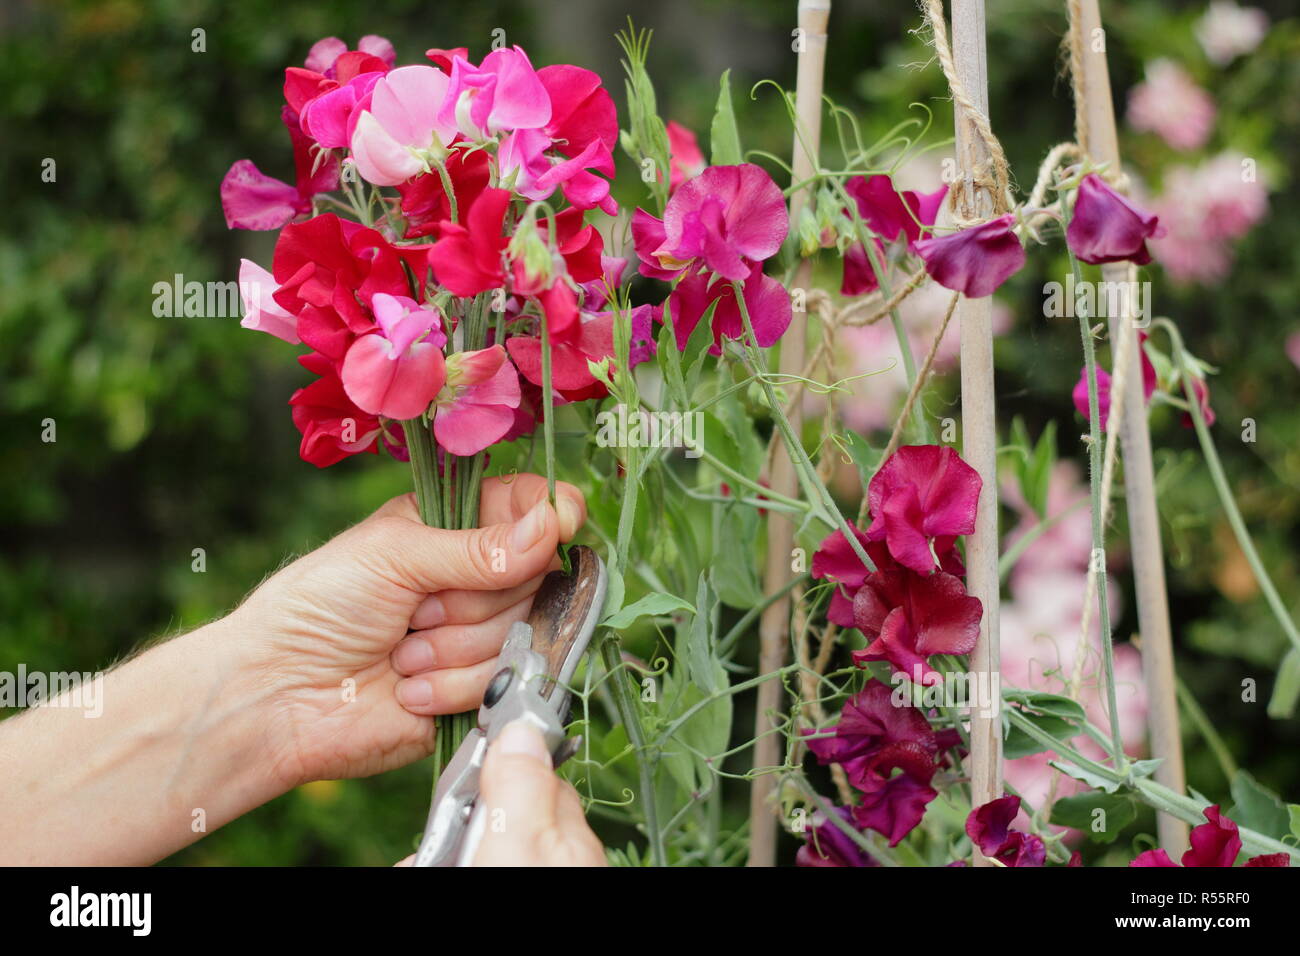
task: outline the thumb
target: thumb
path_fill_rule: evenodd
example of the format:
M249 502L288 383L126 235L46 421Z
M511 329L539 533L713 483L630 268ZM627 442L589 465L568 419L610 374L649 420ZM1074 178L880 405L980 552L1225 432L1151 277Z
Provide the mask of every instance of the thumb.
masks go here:
M546 834L556 827L557 803L560 786L542 735L535 727L523 720L515 720L506 727L488 750L480 776L480 797L488 814L486 827L474 861L477 866L526 865L536 857Z
M540 501L517 521L464 531L435 529L405 517L393 515L379 517L365 524L384 565L394 578L413 591L428 593L449 589L478 590L498 590L516 586L534 578L546 571L554 557L559 538L559 521L548 501Z

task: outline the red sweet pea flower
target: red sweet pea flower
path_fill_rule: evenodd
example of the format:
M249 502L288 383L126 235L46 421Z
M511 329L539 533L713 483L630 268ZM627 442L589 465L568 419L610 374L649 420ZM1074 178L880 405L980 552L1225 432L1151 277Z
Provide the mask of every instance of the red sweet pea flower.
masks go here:
M232 164L220 186L222 207L228 228L263 231L277 229L296 218L311 214L312 200L316 194L336 190L339 184L339 164L336 156L328 156L317 166L310 139L300 130L298 115L287 107L282 112L282 119L291 137L296 178L293 186L263 174L251 160L243 159Z
M434 172L422 174L396 187L401 196L401 208L407 224L404 235L407 239L428 235L441 237L441 224L452 219L450 207L441 176ZM458 220L464 222L469 211L482 193L487 189L490 179L490 156L485 150L452 149L445 166L457 202Z
M1019 811L1021 799L1017 796L1004 796L974 809L967 818L965 829L972 842L985 856L995 859L1009 867L1042 867L1045 861L1046 849L1043 839L1033 834L1025 834L1009 828Z
M870 541L886 541L890 553L900 564L921 574L928 574L936 565L935 555L943 546L945 537L971 533L974 529L977 501L981 486L980 476L948 445L902 446L873 476L868 487L868 501L873 520L866 534Z
M272 273L279 286L273 297L280 307L297 317L296 331L301 341L337 364L341 362L355 338L376 328L373 316L362 303L370 303L376 293L407 297L412 290L403 263L413 271L418 287L424 287L429 246L393 246L378 232L328 213L302 223L287 225L279 235L273 259Z
M938 765L941 742L920 710L906 703L896 707L890 687L872 679L861 692L846 701L833 737L806 737L807 746L821 764L839 763L843 766L851 784L865 794L862 805L853 809L856 825L881 832L894 846L921 821L925 806L938 794L929 786ZM893 777L894 769L903 772Z
M1217 804L1203 809L1207 822L1192 829L1189 837L1190 847L1181 857L1181 867L1233 867L1242 847L1237 825L1231 820L1223 816ZM1180 865L1173 862L1163 849L1146 850L1130 863L1130 867L1175 867ZM1288 867L1290 863L1289 853L1257 855L1247 860L1246 867Z
M603 87L601 79L595 72L573 65L551 65L538 70L537 75L551 100L551 120L542 128L558 151L571 158L580 155L594 141L601 141L606 149L612 151L618 140L618 123L616 109L611 96Z
M906 568L895 567L868 574L853 599L853 624L873 642L865 649L853 652L854 663L885 660L898 672L927 685L941 683L940 675L928 667L927 658L933 654L965 655L973 649L978 638L982 609L980 600L968 595L960 579L941 570L922 576Z
M1023 267L1027 254L1013 230L1014 216L1007 214L987 222L947 235L919 240L913 244L913 249L922 260L930 277L945 288L963 293L969 298L980 298L988 296Z
M1089 174L1083 178L1078 188L1075 207L1066 234L1067 244L1076 257L1085 263L1098 264L1128 260L1140 266L1152 261L1145 240L1163 236L1167 230L1160 226L1157 215L1144 212L1114 190L1096 174Z
M458 296L467 297L504 286L506 278L503 256L508 240L503 234L505 216L512 198L509 190L490 188L483 191L468 211L464 226L444 221L441 227L441 237L428 252L428 261L439 284Z
M377 453L376 438L382 433L379 418L364 412L348 398L334 366L328 359L315 352L300 357L300 363L320 378L294 393L289 402L294 423L302 435L300 457L322 469L351 455L364 452Z

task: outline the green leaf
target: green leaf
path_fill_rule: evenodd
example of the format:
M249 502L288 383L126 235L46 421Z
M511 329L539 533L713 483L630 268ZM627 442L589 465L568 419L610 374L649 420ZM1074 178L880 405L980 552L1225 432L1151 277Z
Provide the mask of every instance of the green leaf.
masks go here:
M670 321L666 320L660 330L657 342L657 358L671 397L678 407L685 408L690 404L684 377L682 355L678 349ZM669 314L666 307L665 315Z
M1287 809L1289 816L1289 825L1291 834L1300 840L1300 805L1288 804Z
M1239 825L1279 840L1291 832L1291 815L1278 796L1259 783L1246 770L1239 770L1231 782L1231 793L1235 804L1226 815Z
M763 599L763 592L752 556L757 552L753 545L759 538L761 520L756 509L746 505L737 504L724 507L718 526L718 538L714 553L727 556L726 560L715 561L711 569L711 580L720 599L730 607L746 610L760 604ZM732 493L744 493L744 489L737 489Z
M858 433L848 430L844 435L844 443L853 462L858 472L861 483L864 488L868 485L879 466L883 449L875 449Z
M1009 725L1004 744L1004 755L1006 759L1015 759L1052 749L1049 745L1042 743L1015 725ZM1023 715L1042 731L1063 744L1077 734L1077 728L1069 721L1060 717L1048 715L1027 714Z
M685 378L688 395L694 391L702 370L709 357L709 349L714 343L712 324L714 314L721 299L716 299L711 302L693 330L687 341L686 347L682 355L682 361L687 370ZM671 307L665 307L665 315L669 313Z
M743 157L739 134L733 109L729 81L729 69L722 73L720 84L720 91L711 127L711 165L737 165L743 162Z
M1079 703L1065 696L1043 692L1012 688L1003 689L1003 700L1021 705L1026 710L1064 718L1070 720L1081 721L1085 719L1084 709Z
M696 612L689 631L687 662L689 675L693 685L701 687L709 694L716 692L718 688L716 661L710 639L710 634L713 602L710 593L707 572L701 572L698 580L696 599Z
M1107 777L1064 760L1049 761L1049 765L1059 770L1066 775L1083 782L1092 788L1101 790L1107 793L1116 793L1119 789L1120 783Z
M660 616L679 610L695 611L691 605L679 597L662 592L652 592L630 605L609 616L602 621L603 626L617 630L625 628L642 616Z
M1136 819L1137 809L1135 800L1128 794L1113 794L1097 791L1090 791L1058 799L1052 808L1051 823L1074 828L1084 832L1095 842L1112 843L1124 829ZM1104 816L1099 818L1094 815L1096 810L1103 810ZM1099 822L1103 829L1096 829Z

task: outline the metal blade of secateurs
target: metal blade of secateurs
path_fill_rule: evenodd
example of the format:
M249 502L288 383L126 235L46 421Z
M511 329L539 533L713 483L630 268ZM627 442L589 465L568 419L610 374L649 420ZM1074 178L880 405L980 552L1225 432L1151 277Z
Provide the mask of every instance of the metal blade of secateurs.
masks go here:
M532 649L547 660L548 685L540 690L542 696L550 701L558 688L570 683L602 614L607 590L607 574L602 561L591 548L576 545L570 550L571 574L555 571L549 573L535 596L527 622L532 630Z

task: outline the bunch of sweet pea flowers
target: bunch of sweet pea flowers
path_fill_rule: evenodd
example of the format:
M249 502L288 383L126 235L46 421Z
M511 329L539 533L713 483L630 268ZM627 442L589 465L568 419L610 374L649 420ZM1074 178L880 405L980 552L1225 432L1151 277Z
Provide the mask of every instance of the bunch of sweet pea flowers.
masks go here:
M249 159L235 162L220 185L223 209L230 228L280 230L270 271L244 259L239 273L247 326L310 349L298 361L317 378L290 398L304 459L320 467L381 447L412 466L425 522L446 527L473 527L477 520L477 494L488 446L533 431L545 405L602 396L606 389L587 363L612 358L614 309L604 309L627 263L604 255L604 240L584 218L589 210L617 214L609 185L618 130L614 103L596 73L568 64L535 69L523 49L496 49L474 65L466 49L428 50L429 63L396 67L393 46L382 37L366 36L353 51L335 37L314 44L304 66L285 70L283 120L292 144L296 179L292 185L264 175ZM649 339L649 307L631 317L641 335Z

